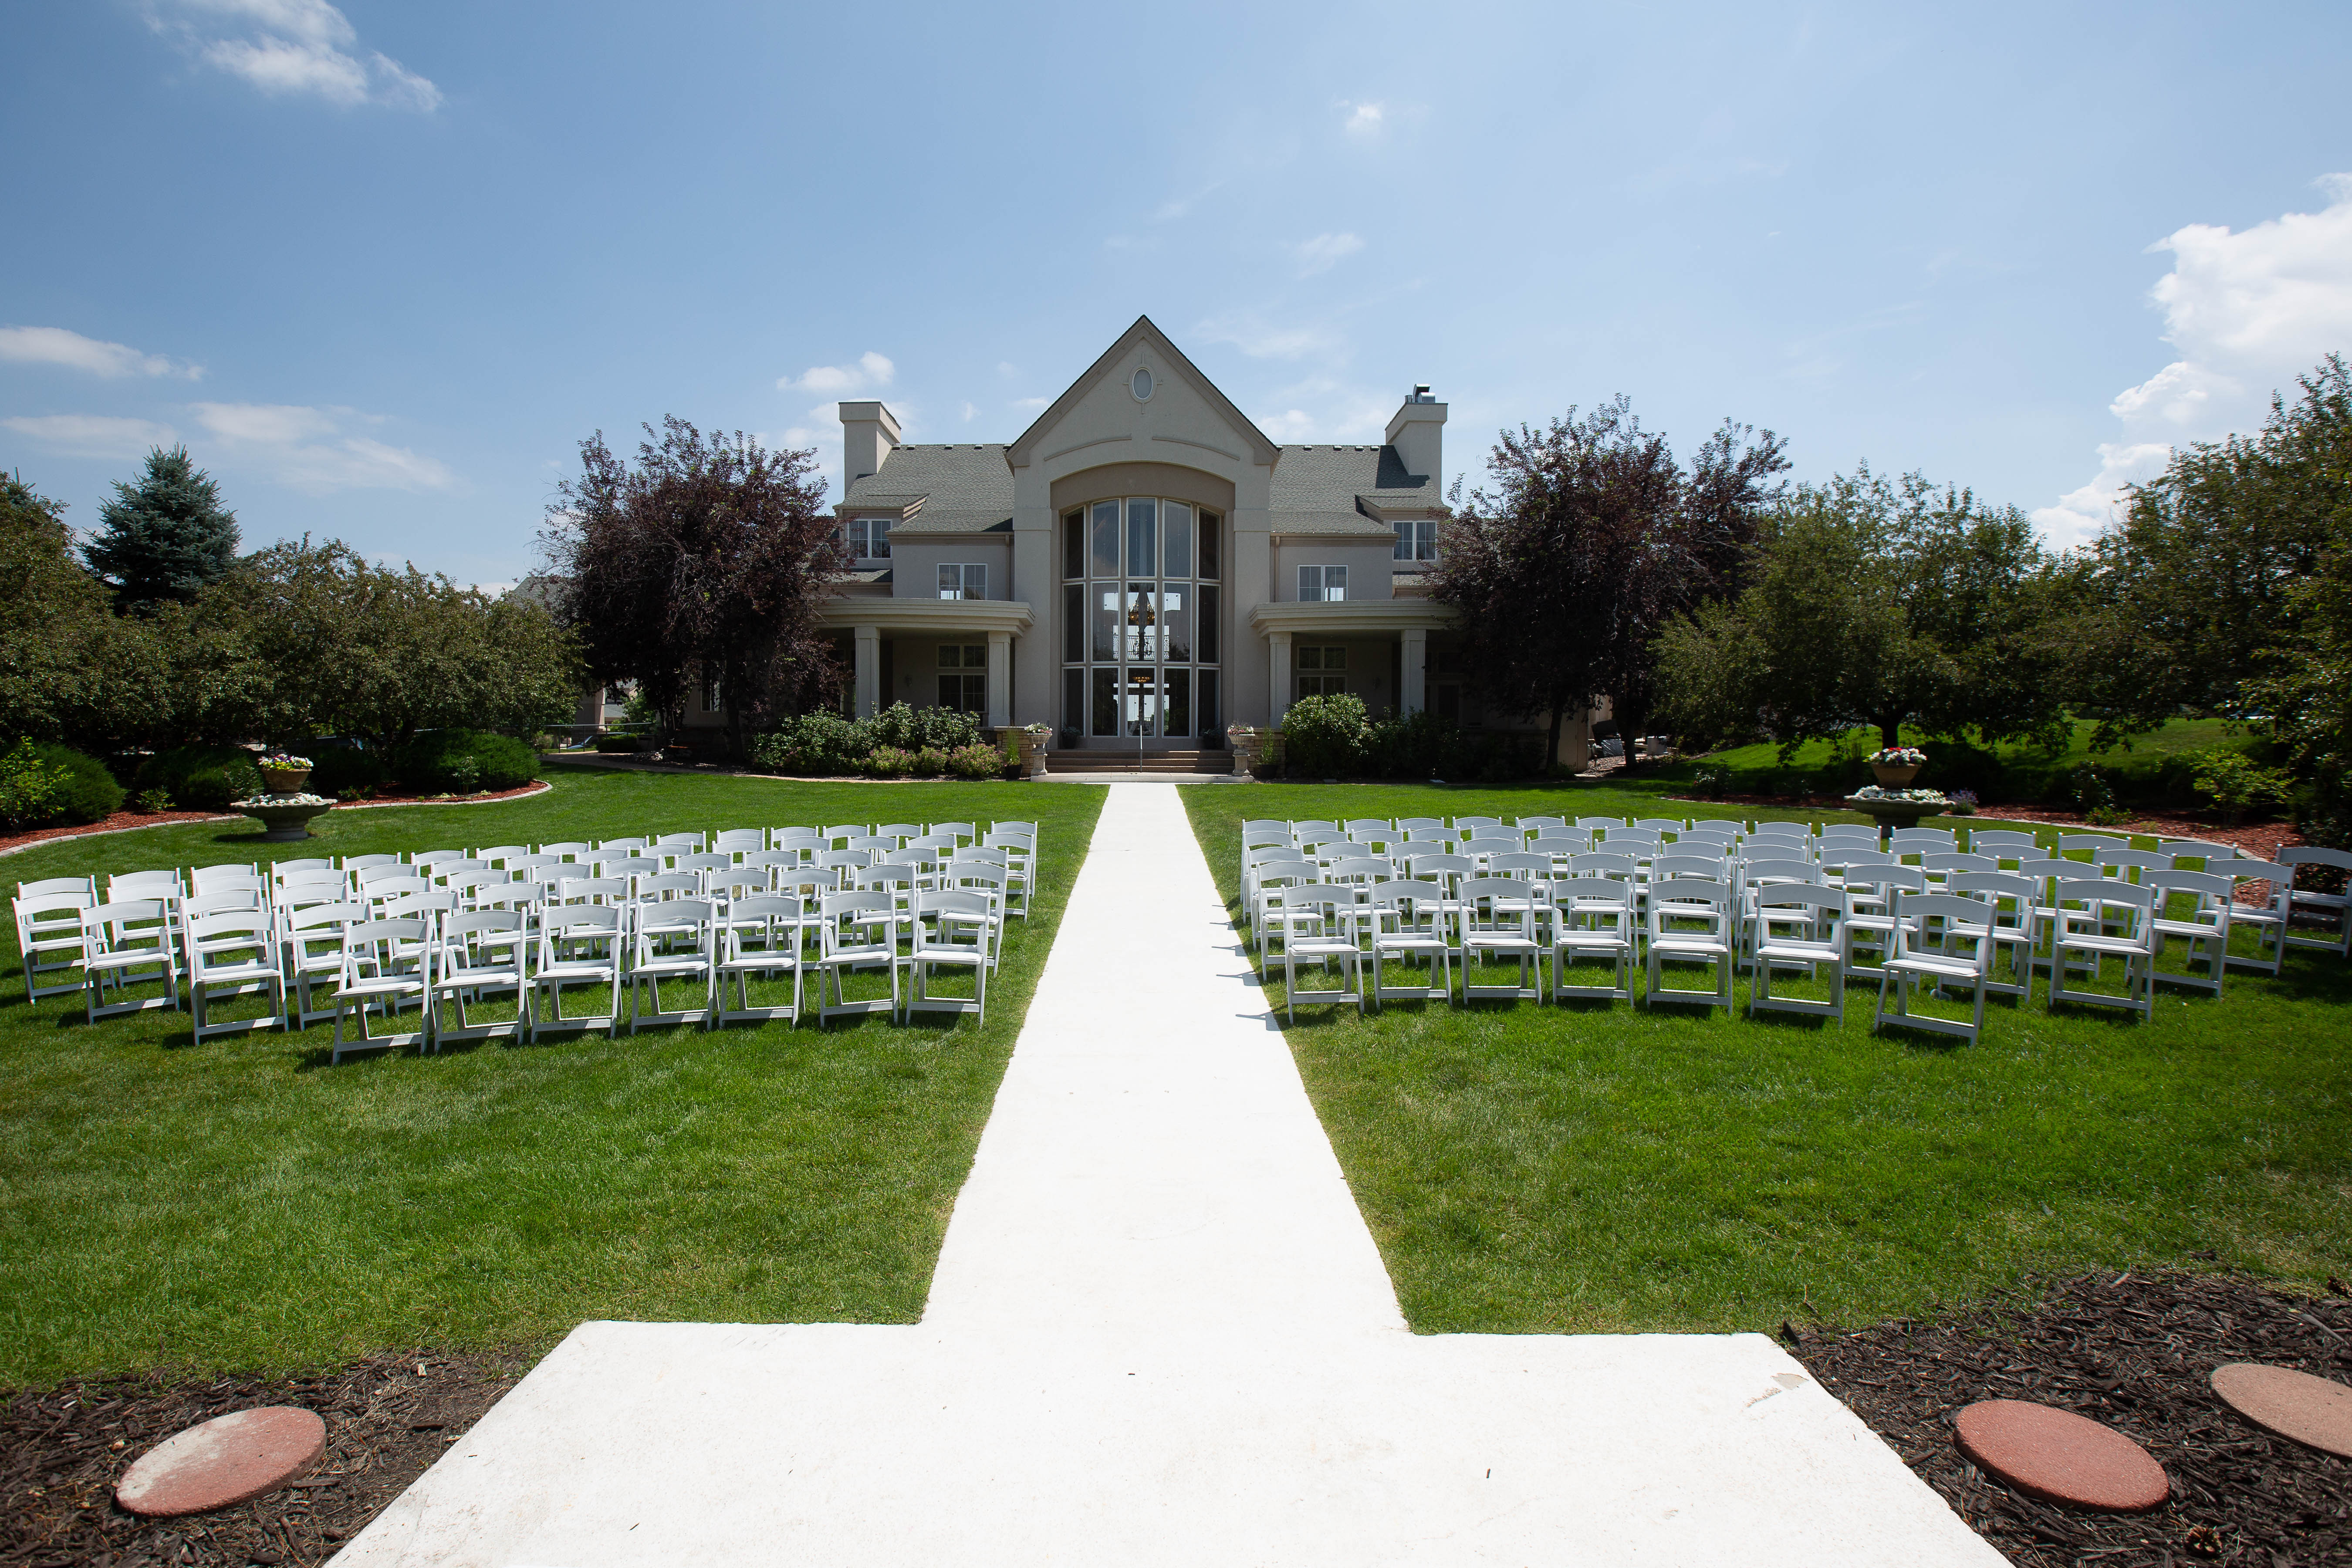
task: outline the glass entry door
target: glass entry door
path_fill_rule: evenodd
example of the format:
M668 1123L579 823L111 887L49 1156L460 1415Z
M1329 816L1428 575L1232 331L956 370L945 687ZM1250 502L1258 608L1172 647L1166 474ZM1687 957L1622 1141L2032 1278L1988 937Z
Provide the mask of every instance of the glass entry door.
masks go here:
M1213 705L1216 672L1201 667L1216 659L1212 622L1216 610L1217 517L1177 500L1131 497L1098 502L1064 516L1065 614L1074 618L1065 633L1065 728L1078 729L1097 746L1185 744L1211 717L1203 711Z

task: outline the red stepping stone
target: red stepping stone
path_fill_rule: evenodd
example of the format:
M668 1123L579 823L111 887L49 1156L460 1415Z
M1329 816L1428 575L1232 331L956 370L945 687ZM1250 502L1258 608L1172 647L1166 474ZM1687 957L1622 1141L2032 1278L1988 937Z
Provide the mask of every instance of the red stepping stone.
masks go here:
M1957 1416L1957 1440L1963 1453L1977 1465L2021 1492L2061 1504L2119 1512L2143 1511L2161 1505L2168 1496L2168 1479L2163 1468L2137 1442L2113 1429L2074 1413L2031 1402L1997 1400L1967 1405Z
M2216 1368L2210 1380L2216 1394L2239 1413L2261 1426L2308 1446L2340 1457L2352 1458L2352 1386L2288 1368L2254 1363L2231 1363Z
M278 1489L308 1470L324 1452L325 1426L318 1414L299 1407L262 1407L233 1413L184 1430L149 1450L131 1465L118 1483L115 1499L126 1510L147 1517L172 1517L204 1512L253 1499Z

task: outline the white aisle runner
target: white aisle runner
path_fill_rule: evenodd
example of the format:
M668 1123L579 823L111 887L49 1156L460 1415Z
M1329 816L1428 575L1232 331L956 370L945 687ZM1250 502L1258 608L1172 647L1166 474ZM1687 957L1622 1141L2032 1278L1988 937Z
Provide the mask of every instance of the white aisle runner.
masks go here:
M1585 1563L1999 1565L2003 1560L1764 1336L1413 1336L1405 1331L1376 1249L1234 939L1172 785L1117 784L1110 795L949 1231L924 1321L917 1327L584 1323L335 1561L339 1563L596 1568L645 1564L1160 1564Z

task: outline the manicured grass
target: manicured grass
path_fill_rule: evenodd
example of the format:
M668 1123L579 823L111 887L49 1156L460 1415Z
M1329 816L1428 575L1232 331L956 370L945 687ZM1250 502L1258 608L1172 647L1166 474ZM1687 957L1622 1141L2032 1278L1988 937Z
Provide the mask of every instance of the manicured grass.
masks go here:
M2047 760L2068 768L2085 760L2116 764L2136 756L2165 756L2245 741L2245 728L2221 720L2170 720L2152 732L2134 738L2129 750L2091 751L2090 740L2097 726L2090 720L2077 720L2073 722L2071 741L2063 752L2054 753L2025 743L2009 742L1992 749L2002 761ZM1780 763L1778 745L1761 742L1709 753L1705 761L1745 772L1786 768L1797 772L1825 767L1833 760L1840 748L1831 742L1817 740L1802 743L1789 764ZM1856 729L1845 742L1866 752L1877 747L1877 731ZM1905 742L1934 751L1939 743L1934 739L1906 731Z
M1303 1008L1287 1037L1415 1328L1426 1332L1771 1329L1786 1319L1861 1322L1979 1295L2034 1271L2168 1265L2242 1269L2314 1289L2352 1266L2352 973L2332 956L2295 955L2280 981L2233 972L2221 1000L2165 988L2151 1023L2105 1010L1994 1001L1978 1045L1869 1029L1874 986L1850 992L1844 1025L1664 1006L1396 1004L1360 1020L1351 1006ZM1651 814L1648 796L1597 788L1507 790L1272 784L1186 788L1187 808L1222 890L1234 900L1244 819ZM1740 815L1693 805L1663 807L1655 815Z
M584 1318L912 1322L919 1316L945 1226L1103 800L1101 790L1000 784L820 784L559 768L551 795L510 804L335 813L312 845L260 845L240 826L196 825L57 843L0 860L6 884L59 875L219 862L839 821L1037 819L1041 873L1030 921L1013 924L983 1027L858 1020L822 1033L813 1024L551 1037L537 1047L479 1046L327 1061L325 1026L190 1041L185 1013L155 1012L86 1024L73 997L26 1005L11 933L0 1016L0 1387L146 1368L275 1372L326 1365L390 1346L541 1349Z

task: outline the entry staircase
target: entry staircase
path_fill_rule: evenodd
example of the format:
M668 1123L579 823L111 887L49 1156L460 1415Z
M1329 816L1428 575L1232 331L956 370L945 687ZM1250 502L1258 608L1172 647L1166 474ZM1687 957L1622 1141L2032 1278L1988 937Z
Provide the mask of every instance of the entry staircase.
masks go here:
M1223 750L1118 751L1055 750L1047 753L1046 771L1049 775L1110 776L1139 774L1190 774L1220 775L1231 773L1233 752Z

